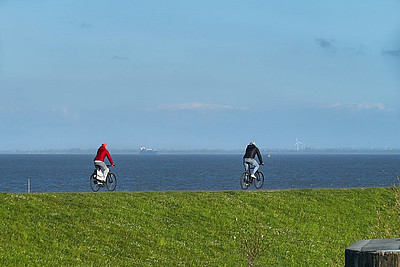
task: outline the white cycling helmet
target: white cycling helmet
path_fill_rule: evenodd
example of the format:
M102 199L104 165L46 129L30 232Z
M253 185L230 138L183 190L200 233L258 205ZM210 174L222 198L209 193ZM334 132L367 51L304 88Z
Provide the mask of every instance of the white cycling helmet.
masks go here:
M255 142L251 141L253 142L250 142L250 145L256 145Z

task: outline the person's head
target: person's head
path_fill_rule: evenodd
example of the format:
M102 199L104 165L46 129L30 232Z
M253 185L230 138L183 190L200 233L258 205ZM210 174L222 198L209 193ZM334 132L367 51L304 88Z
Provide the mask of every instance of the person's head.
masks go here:
M251 141L249 145L254 145L255 146L256 145L255 142L252 141L252 143Z
M101 145L106 148L107 146L108 145L104 143L104 144Z

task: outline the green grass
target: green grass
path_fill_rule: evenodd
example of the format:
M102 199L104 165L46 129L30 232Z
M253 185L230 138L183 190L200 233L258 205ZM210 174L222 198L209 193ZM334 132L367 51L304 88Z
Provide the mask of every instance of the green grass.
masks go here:
M242 253L241 244L243 236L251 237L257 222L261 224L262 242L267 243L269 248L256 260L255 266L344 266L344 249L358 240L389 237L388 227L393 232L400 227L399 218L394 212L395 198L392 188L370 188L366 189L335 189L268 191L187 192L89 193L0 194L0 266L198 266L246 266L247 262Z

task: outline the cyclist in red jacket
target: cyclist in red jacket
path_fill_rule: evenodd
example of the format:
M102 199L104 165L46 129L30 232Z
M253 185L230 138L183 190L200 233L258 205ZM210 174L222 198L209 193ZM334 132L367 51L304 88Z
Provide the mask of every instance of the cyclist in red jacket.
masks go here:
M96 156L94 159L94 163L95 167L99 166L101 169L103 173L103 177L99 176L96 178L104 183L108 174L109 170L107 166L104 161L106 156L112 166L115 166L109 152L106 148L107 144L102 144L99 148Z

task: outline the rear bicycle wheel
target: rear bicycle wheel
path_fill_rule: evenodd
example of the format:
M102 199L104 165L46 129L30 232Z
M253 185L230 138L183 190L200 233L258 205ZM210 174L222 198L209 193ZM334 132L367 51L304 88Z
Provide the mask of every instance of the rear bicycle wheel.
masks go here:
M100 188L99 184L97 182L96 175L94 172L90 177L90 185L91 189L95 192L97 192Z
M106 182L106 186L109 191L114 191L116 189L117 183L117 179L114 173L109 172L107 176Z
M256 179L252 180L254 181L254 184L255 188L259 189L263 186L264 182L264 175L261 171L257 171L256 175Z
M241 176L240 183L241 184L241 188L245 190L250 186L250 181L249 181L250 179L249 174L248 172L244 172Z

